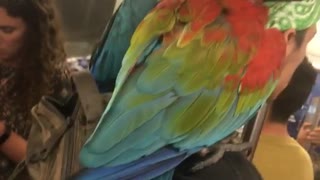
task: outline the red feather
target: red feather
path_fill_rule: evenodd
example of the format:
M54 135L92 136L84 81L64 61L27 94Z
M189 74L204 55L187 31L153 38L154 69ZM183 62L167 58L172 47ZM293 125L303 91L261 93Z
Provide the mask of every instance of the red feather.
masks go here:
M222 8L220 4L219 4L217 0L201 0L203 1L195 0L188 0L186 1L191 17L190 28L185 31L183 36L181 39L180 45L182 46L187 44L195 38L199 32L208 25L215 21L220 14L221 14Z
M180 6L185 0L163 0L161 1L160 1L156 7L156 9L161 9L166 8L164 9L169 9L173 10Z
M262 88L269 81L272 76L276 79L282 63L285 57L286 48L286 44L283 35L279 30L275 29L270 29L265 31L264 38L260 47L255 55L250 62L247 69L245 74L241 81L242 81L242 88L245 90L254 90L258 88Z
M222 42L226 40L229 36L230 30L228 28L221 26L213 26L215 27L211 27L207 28L203 35L202 40L202 42L206 45L211 43L212 42Z

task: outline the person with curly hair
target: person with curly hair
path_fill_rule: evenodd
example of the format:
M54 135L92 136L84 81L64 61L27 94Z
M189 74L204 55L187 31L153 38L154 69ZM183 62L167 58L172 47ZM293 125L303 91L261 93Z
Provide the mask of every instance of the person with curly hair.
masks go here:
M31 115L30 111L33 105L37 103L43 95L51 95L60 94L63 88L63 84L68 78L68 73L65 67L65 62L66 56L63 47L62 41L60 41L54 10L49 0L0 0L0 103L1 101L0 111L0 180L6 179L14 169L16 163L24 159L26 152L26 141L31 125Z

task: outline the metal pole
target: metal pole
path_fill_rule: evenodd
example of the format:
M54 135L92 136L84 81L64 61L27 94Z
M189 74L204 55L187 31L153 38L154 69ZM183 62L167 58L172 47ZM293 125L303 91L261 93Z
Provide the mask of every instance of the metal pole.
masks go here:
M254 122L253 128L251 129L251 133L249 138L249 142L252 143L252 147L249 152L248 156L248 160L252 161L251 160L253 159L254 155L259 139L263 126L265 120L267 116L269 108L270 105L266 103L260 109L256 118Z

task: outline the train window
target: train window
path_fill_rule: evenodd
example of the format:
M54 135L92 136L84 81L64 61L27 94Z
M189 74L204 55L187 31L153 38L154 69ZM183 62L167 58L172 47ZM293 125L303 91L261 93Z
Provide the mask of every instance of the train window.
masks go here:
M103 31L112 15L115 7L115 5L119 5L122 1L110 0L58 0L54 1L60 21L61 26L62 30L62 34L65 41L65 46L67 53L68 57L81 56L86 56L90 54L94 46L97 42L101 36Z

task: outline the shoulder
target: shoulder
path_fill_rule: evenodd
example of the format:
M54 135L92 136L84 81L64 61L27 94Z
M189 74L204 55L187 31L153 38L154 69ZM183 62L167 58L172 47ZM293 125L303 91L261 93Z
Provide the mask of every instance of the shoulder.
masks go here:
M296 156L294 157L295 165L299 171L297 172L297 176L300 176L301 179L305 179L306 180L310 179L310 180L314 178L313 164L310 156L308 152L301 146L298 148L296 148Z
M258 147L253 160L254 163L262 175L266 179L276 179L282 176L282 179L301 180L313 180L313 167L311 159L309 155L305 150L299 143L292 139L284 139L278 138L278 140L268 141L269 139L264 138L263 146ZM261 145L261 142L258 143Z
M312 167L312 162L311 158L309 154L302 146L298 144L298 141L297 143L297 148L295 148L296 153L296 157L294 157L298 160L297 161L301 162L301 164L297 164L301 166Z

